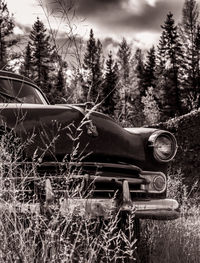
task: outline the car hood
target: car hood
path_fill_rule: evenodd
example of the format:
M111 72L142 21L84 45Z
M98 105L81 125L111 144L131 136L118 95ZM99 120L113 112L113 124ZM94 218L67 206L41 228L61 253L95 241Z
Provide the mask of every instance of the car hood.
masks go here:
M25 152L26 158L30 159L35 155L46 160L61 160L65 157L78 160L89 160L97 162L120 162L139 163L144 162L146 157L145 152L145 147L148 135L153 132L153 130L146 132L141 132L137 129L126 130L119 125L106 115L96 112L91 112L88 114L81 108L68 105L46 105L24 104L0 104L0 122L1 126L6 124L6 128L13 129L22 142L26 142L27 138L33 138L25 148Z

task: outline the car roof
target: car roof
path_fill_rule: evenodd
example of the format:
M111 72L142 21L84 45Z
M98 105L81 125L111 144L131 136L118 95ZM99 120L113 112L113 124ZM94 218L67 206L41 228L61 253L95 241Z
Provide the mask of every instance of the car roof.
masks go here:
M12 72L6 71L4 71L0 70L0 78L6 78L18 80L22 80L30 83L35 86L37 86L35 82L34 82L30 79L26 77Z

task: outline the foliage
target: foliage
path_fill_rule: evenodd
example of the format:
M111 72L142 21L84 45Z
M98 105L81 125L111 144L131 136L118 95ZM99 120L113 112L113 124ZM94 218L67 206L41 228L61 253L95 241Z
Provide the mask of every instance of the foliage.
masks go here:
M171 165L172 171L176 171L180 169L183 175L184 184L185 183L191 190L195 184L199 190L199 172L200 174L199 166L200 168L199 153L200 145L199 141L200 125L200 111L198 110L170 120L166 122L162 122L158 124L151 125L151 127L167 130L173 133L177 139L178 149L177 154L174 160Z
M101 61L102 45L100 41L101 40L97 40L97 43L94 37L93 30L91 29L90 33L90 37L87 43L87 46L86 51L84 55L84 66L83 64L84 69L88 71L88 76L84 86L83 89L85 89L84 93L87 94L86 100L89 101L98 102L100 95L101 97L102 77L102 71L101 66L102 68Z
M175 26L175 22L173 18L173 14L168 12L164 25L160 27L163 29L162 33L158 47L158 64L157 68L158 74L158 84L160 80L164 75L163 83L163 87L159 87L163 89L163 98L161 98L162 103L161 108L162 106L162 111L164 116L172 117L176 115L180 115L182 112L182 107L180 91L180 74L179 69L181 65L182 57L182 49L179 37L177 30L177 26Z
M142 102L144 105L144 110L143 110L146 122L149 125L156 123L158 123L160 119L160 114L158 105L155 99L155 97L153 87L149 87L146 92L146 96L144 97L142 97Z
M142 96L145 96L144 81L144 58L143 53L141 49L137 49L134 54L130 61L130 74L129 81L130 81L128 93L128 98L129 98L126 104L126 111L127 113L126 118L127 119L122 120L123 126L125 122L129 126L140 126L144 125L143 103L141 102ZM123 119L123 115L122 114L122 119ZM123 100L120 101L123 102ZM123 109L123 104L122 107Z
M155 88L156 82L156 60L155 47L153 46L147 53L145 66L144 67L144 90L146 91L148 87L152 87Z
M54 47L53 48L50 41L50 37L43 23L37 17L37 21L34 24L30 33L29 40L28 44L27 44L24 56L23 61L19 70L21 74L34 80L37 84L47 96L51 103L58 103L62 102L66 95L66 77L64 76L64 72L67 68L67 63L63 61L60 55L56 53Z
M144 77L144 71L145 73L144 64L144 58L142 50L139 48L138 48L135 53L133 60L134 60L134 71L136 78L136 83L137 87L140 97L144 96L145 94L144 83L143 85Z
M124 37L119 45L118 53L117 54L119 69L119 82L121 91L121 100L123 101L122 108L122 118L128 120L128 104L130 100L130 65L131 53L131 49L127 42L125 38Z
M118 95L119 97L118 90L118 68L117 64L114 64L114 62L112 58L112 53L109 53L108 58L106 61L106 67L107 65L105 79L103 84L102 97L102 108L103 112L112 116L114 116L115 111L117 104L118 99L119 101Z
M185 57L183 63L184 63L183 72L182 84L183 88L183 96L185 105L189 111L193 110L198 108L200 104L199 101L199 94L200 86L199 81L200 77L199 54L200 50L199 41L199 24L198 20L199 16L199 8L197 2L194 0L186 0L184 4L183 9L181 28L180 32L181 32L182 45L184 49L184 55Z
M26 47L24 58L24 62L22 64L20 68L20 74L22 74L27 77L30 78L32 77L33 73L32 56L32 52L30 43L29 41Z
M49 90L50 81L50 77L49 75L51 70L54 70L51 68L52 48L50 44L50 37L46 34L47 29L45 28L43 23L37 17L37 21L34 24L30 33L30 44L32 51L32 60L33 74L33 78L36 83L44 92L48 94Z
M8 57L7 51L8 47L13 44L12 43L9 39L9 36L11 36L13 32L14 24L12 16L10 16L9 10L8 10L6 1L2 0L0 2L0 68L1 70L6 68L7 64L7 55Z
M118 62L120 66L120 71L121 77L125 86L129 84L130 65L131 50L130 47L127 42L125 38L124 37L119 45L119 49L117 54L118 58Z
M49 91L49 99L51 102L52 103L63 103L66 98L67 94L66 85L66 78L64 74L64 69L66 68L61 65L59 68L58 72L53 77L54 82L50 90Z

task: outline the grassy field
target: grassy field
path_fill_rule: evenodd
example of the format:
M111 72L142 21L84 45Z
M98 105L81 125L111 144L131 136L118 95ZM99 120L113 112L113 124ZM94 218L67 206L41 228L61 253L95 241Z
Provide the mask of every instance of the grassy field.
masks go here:
M185 186L182 181L182 175L180 171L169 178L168 196L177 199L181 205L181 210L180 208L181 215L179 219L171 221L157 221L147 220L142 222L142 241L148 249L144 252L146 253L147 262L158 263L200 263L200 208L199 206L200 202L200 198L199 194L195 192L197 184L194 184L193 189L189 191Z
M192 213L190 215L182 214L180 218L174 221L147 221L143 222L142 226L143 230L143 239L147 242L148 250L144 253L149 253L145 256L150 260L146 262L159 263L161 262L166 263L200 263L200 215L198 207L192 207L188 213Z

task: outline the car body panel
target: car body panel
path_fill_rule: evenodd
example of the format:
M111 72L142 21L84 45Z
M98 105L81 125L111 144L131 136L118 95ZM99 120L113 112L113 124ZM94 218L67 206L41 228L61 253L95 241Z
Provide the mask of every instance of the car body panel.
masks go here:
M42 150L44 149L43 140L47 143L52 141L54 137L58 135L58 129L59 131L59 137L56 141L53 149L51 149L56 155L59 160L66 154L70 154L73 147L73 142L70 136L79 136L77 129L80 125L83 132L80 136L81 137L80 152L84 150L83 154L87 155L92 152L93 157L103 159L108 158L116 159L116 161L128 161L132 160L145 161L145 157L142 138L139 134L130 133L128 132L117 124L111 119L102 114L95 113L90 116L91 121L96 127L98 135L94 137L89 135L86 128L87 120L85 125L82 126L82 121L85 117L76 108L64 106L41 105L27 104L0 104L0 119L2 124L5 123L9 129L15 128L16 133L24 140L26 139L27 135L35 134L35 139L29 150L26 148L29 159L37 148ZM73 130L73 134L70 134L70 130ZM48 159L50 156L46 156ZM38 152L39 155L42 154ZM42 133L43 130L44 136Z

